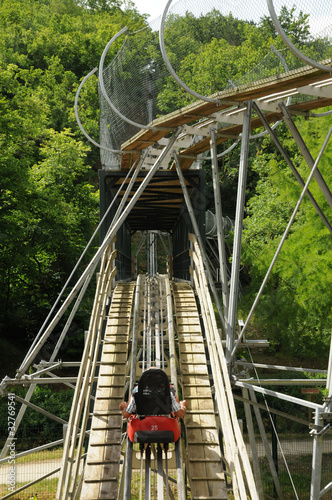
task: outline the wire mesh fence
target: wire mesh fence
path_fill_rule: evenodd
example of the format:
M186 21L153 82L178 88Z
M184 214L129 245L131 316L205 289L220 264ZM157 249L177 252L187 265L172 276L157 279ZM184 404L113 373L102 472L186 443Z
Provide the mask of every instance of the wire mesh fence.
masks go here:
M15 436L7 445L5 456L0 465L0 499L29 483L35 483L11 497L17 500L49 500L55 498L62 455L62 441L66 427L61 423L44 416L29 407L25 412L25 417ZM310 489L312 469L313 440L307 427L299 425L291 426L289 432L285 431L285 420L278 416L275 420L276 429L278 433L278 442L273 438L271 424L268 418L263 419L271 452L278 474L284 499L293 499L306 500L310 498ZM51 413L59 415L67 419L69 414L72 391L66 391L55 393L44 387L40 392L35 395L32 401L40 407L42 397L44 397L43 408ZM265 448L259 434L256 434L256 441L259 464L265 499L271 499L277 498ZM322 470L321 483L322 487L331 482L332 458L332 432L324 436L323 447ZM9 434L8 417L8 401L4 396L0 403L0 425L1 449L5 444ZM38 448L53 442L56 444L46 449L24 455L26 451ZM252 460L252 454L247 437L246 427L244 424L244 435L248 444L248 454ZM332 489L324 495L324 499L332 500ZM20 405L15 408L15 415L19 413ZM45 479L38 481L44 475Z
M142 128L147 127L159 115L168 113L193 102L197 99L182 88L170 73L170 67L185 86L201 96L211 96L220 91L273 77L304 66L308 63L295 54L277 32L273 24L266 1L254 2L208 0L202 1L180 0L170 4L162 22L161 17L143 25L138 31L123 33L117 43L122 42L122 46L110 63L104 67L99 76L103 81L104 90L99 92L100 100L100 142L102 146L119 151L122 145ZM299 8L279 0L274 3L277 16L286 35L299 52L312 61L328 61L332 56L332 2L313 2L306 0ZM120 161L119 154L101 150L103 168L118 169ZM165 60L169 63L168 69Z
M32 397L30 402L41 410L45 410L46 414L30 407L26 408L21 424L17 426L16 418L20 414L21 404L15 399L14 395L24 398L27 392L26 388L16 388L0 400L0 448L2 452L0 467L0 499L18 490L11 498L18 500L47 500L55 498L59 472L61 464L64 433L66 429L65 422L68 420L73 391L69 390L56 392L50 388L44 387L37 387L35 393ZM29 484L32 484L28 488L20 489ZM47 414L54 415L56 419L52 418Z
M296 498L300 500L309 500L312 474L313 439L309 434L309 429L304 427L296 432L283 432L278 435L278 440L274 439L270 429L266 429L269 446L277 472L283 497L281 498L290 500ZM259 435L256 435L256 440L258 459L264 494L264 498L269 499L278 499L266 452L265 447ZM321 481L321 488L331 482L332 458L332 432L324 437L323 446L322 470ZM322 497L327 500L332 500L332 489ZM246 436L249 456L251 460L253 455ZM276 425L277 431L279 417L276 418Z

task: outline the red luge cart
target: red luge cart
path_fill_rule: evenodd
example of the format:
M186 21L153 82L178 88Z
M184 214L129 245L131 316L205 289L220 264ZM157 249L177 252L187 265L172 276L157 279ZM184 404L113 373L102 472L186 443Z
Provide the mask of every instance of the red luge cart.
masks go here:
M168 443L175 442L181 437L181 430L179 420L172 414L171 405L171 398L169 381L165 372L159 369L146 370L142 375L137 386L132 395L135 399L136 407L136 413L129 418L127 433L130 441L140 443Z

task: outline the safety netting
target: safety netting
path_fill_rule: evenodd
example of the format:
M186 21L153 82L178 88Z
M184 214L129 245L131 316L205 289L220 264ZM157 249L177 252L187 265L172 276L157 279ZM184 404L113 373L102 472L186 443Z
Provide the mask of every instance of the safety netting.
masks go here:
M290 49L288 41L310 60L330 64L332 55L332 2L328 0L301 0L300 6L296 6L292 0L227 0L180 0L176 2L168 2L163 15L149 23L145 23L139 31L124 33L122 46L110 63L103 68L102 77L105 91L100 91L101 122L100 127L102 145L114 150L121 150L121 145L143 128L148 127L160 115L167 114L195 101L197 97L188 92L188 88L204 98L233 87L244 85L281 74L308 64ZM119 163L119 154L102 151L102 162L105 168L116 168ZM286 36L286 41L280 36L272 20L269 1Z

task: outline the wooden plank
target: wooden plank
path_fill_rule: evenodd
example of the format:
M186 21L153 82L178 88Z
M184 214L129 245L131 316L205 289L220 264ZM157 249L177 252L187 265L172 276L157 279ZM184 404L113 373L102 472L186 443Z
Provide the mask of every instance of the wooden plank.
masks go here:
M202 333L194 295L189 285L182 283L172 283L176 317L180 358L181 381L183 396L188 402L188 409L184 419L184 423L186 428L188 473L192 498L213 498L224 499L228 498L223 472L218 432L211 389ZM194 333L190 331L193 325ZM187 333L180 333L183 329ZM190 314L186 311L190 308Z
M105 337L111 342L103 342L98 381L93 412L90 437L81 495L81 500L117 499L122 431L122 416L119 410L119 402L123 399L126 379L126 367L131 316L131 307L135 288L134 284L130 283L125 286L121 284L117 286L113 294L109 317L108 316ZM118 303L121 304L121 300L126 301L126 307L122 308L120 316Z

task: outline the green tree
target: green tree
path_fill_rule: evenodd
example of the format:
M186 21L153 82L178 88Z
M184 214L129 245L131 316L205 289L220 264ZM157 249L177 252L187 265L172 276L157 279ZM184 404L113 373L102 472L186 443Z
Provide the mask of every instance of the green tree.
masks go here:
M305 198L266 286L256 312L254 322L256 328L264 332L279 348L293 355L299 355L311 358L325 356L330 339L330 327L332 319L331 297L329 291L332 262L330 256L330 234L307 197ZM302 189L283 160L272 150L267 138L265 144L266 152L259 155L252 167L260 173L255 193L248 202L248 215L245 221L243 262L250 275L250 285L247 289L242 304L244 311L250 307L273 257ZM306 122L302 119L297 120L298 125L313 156L317 156L326 134L328 118L318 122ZM332 152L329 146L319 166L329 186L331 184L331 176L329 167ZM309 174L309 169L299 155L289 147L289 153L305 180ZM315 182L309 188L326 215L330 208ZM287 147L290 143L285 136L284 141Z
M89 6L74 0L3 0L0 5L0 142L1 146L0 169L0 336L7 339L30 343L40 326L89 239L98 221L98 181L96 173L100 165L99 152L90 148L77 126L74 114L74 99L80 81L98 62L103 49L109 39L125 25L134 30L143 25L144 20L130 2L122 11L122 2L95 2ZM95 77L87 82L80 99L80 112L90 134L98 139L98 90ZM111 57L119 47L115 46L110 52ZM80 331L87 327L82 322Z
M285 6L280 7L280 13L278 17L280 24L287 35L291 39L294 44L301 45L307 44L310 36L309 15L300 10L297 17L296 14L297 7L294 5L289 9ZM264 33L265 36L271 36L274 38L278 37L272 20L270 16L263 16L260 21L260 27Z

